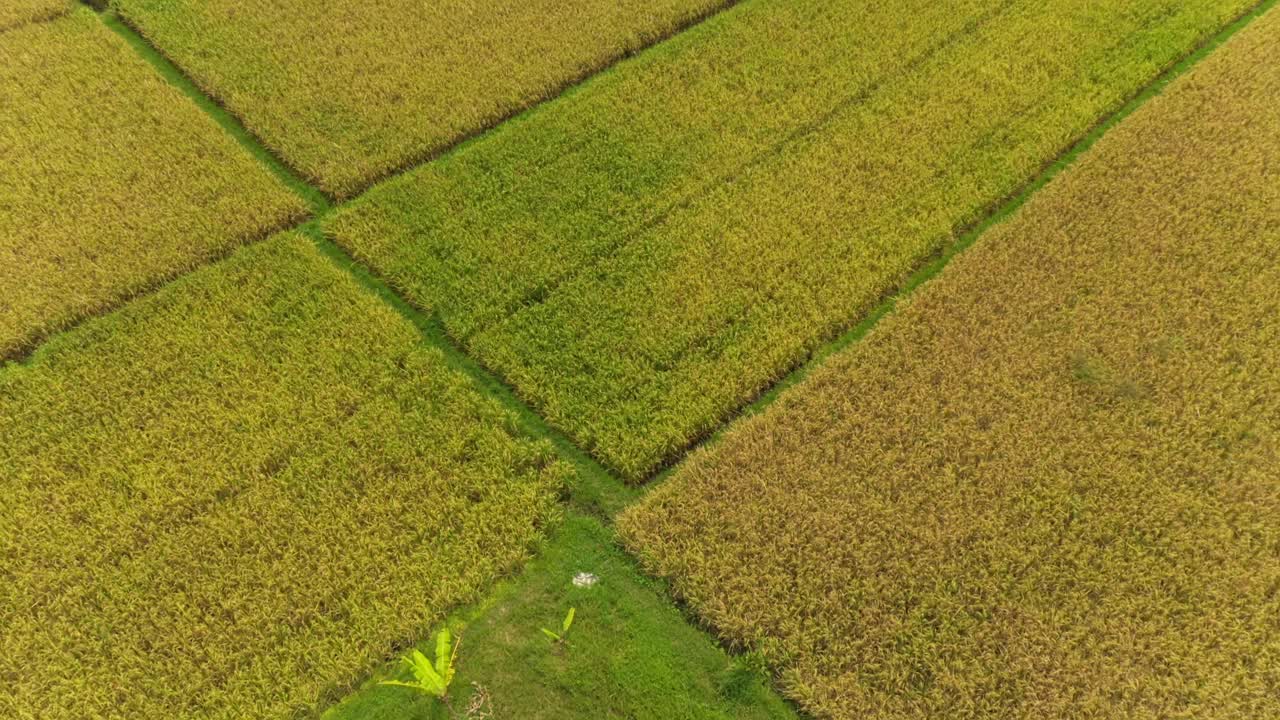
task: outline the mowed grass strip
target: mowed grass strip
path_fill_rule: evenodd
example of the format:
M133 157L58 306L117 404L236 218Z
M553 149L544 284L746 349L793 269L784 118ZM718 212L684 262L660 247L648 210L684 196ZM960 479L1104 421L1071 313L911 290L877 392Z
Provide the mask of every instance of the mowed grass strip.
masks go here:
M442 304L444 320L477 358L510 382L537 409L621 475L635 482L648 476L860 317L926 258L940 250L1156 76L1245 9L1246 1L1070 2L973 5L951 18L943 8L865 14L876 22L853 23L850 9L833 26L856 36L866 68L885 60L887 76L867 69L844 97L797 124L781 143L728 134L727 145L699 159L697 138L715 137L740 107L673 81L655 83L645 62L627 64L561 101L423 171L424 179L392 183L329 224L329 231L424 307ZM822 21L762 22L733 47L741 54L823 53L821 44L777 43L775 28L822 29ZM717 38L761 6L735 9L688 37L687 57L714 56ZM627 136L636 114L614 98L639 97L674 115L703 117L670 134L656 110L653 123ZM503 178L498 168L543 143L564 151L527 164L547 169ZM768 98L775 87L767 68L731 81ZM687 67L713 75L721 64L673 63L663 69L674 79ZM765 101L744 104L758 118L784 106ZM805 79L789 91L797 98L824 83ZM432 205L425 221L406 216ZM665 209L655 215L638 209L644 204Z
M1280 715L1280 361L1280 110L1279 13L1273 9L1099 141L1094 149L880 323L869 336L689 461L618 521L625 542L727 639L760 648L778 666L788 691L821 718L988 717L1012 718L1275 717Z
M274 718L318 711L423 633L453 605L473 600L491 581L520 562L559 512L557 500L570 472L547 444L523 438L510 411L484 396L402 317L320 253L310 240L293 232L241 250L226 261L190 274L149 297L52 340L26 364L0 370L0 510L0 716L19 718Z
M0 190L0 360L22 354L41 339L89 315L103 311L179 273L223 255L236 246L300 219L305 205L178 90L170 86L89 10L82 8L63 18L20 28L0 34Z
M0 7L0 32L32 22L52 19L68 12L73 6L74 0L6 0Z
M346 199L384 175L418 161L492 125L613 62L728 4L732 0L532 0L515 4L498 0L382 0L355 5L337 0L111 0L112 7L290 163L331 195Z
M479 605L453 614L447 623L455 637L464 639L457 655L452 706L465 709L483 687L493 719L554 720L602 718L706 720L797 720L796 714L771 688L757 657L732 659L707 633L692 626L665 594L663 585L646 578L605 526L592 518L570 513L518 576L497 586ZM355 693L323 715L321 720L399 720L431 718L436 702L423 694L377 684L380 680L409 677L406 668L398 662L381 669ZM565 643L552 643L539 629L556 627L571 606L576 616ZM597 575L597 583L588 587L576 587L572 578L585 570ZM429 655L434 652L434 642L422 642L419 649Z

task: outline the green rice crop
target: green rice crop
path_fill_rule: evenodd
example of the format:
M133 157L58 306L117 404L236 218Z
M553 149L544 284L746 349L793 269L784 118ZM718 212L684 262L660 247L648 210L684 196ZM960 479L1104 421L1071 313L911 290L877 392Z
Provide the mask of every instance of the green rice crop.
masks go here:
M73 0L6 0L0 7L0 32L28 23L51 19L68 12L73 6Z
M90 10L82 8L63 18L10 30L0 35L0 240L0 359L19 355L46 336L223 254L245 241L261 237L305 214L304 204L180 92L166 83Z
M922 0L896 4L777 2L746 2L592 80L587 86L512 122L463 149L388 182L343 207L327 226L328 232L376 268L413 301L439 314L452 334L464 340L497 323L541 295L683 201L769 155L787 138L810 131L836 110L863 98L950 42L966 28L989 19L1002 6L989 0L973 0L944 7ZM905 13L920 21L904 25L897 22Z
M618 522L625 541L728 640L760 648L781 671L785 688L820 718L1280 718L1280 307L1280 63L1280 11L1270 11L1100 139L1092 149L851 346L771 405L692 457Z
M531 0L515 3L492 0L381 0L358 3L329 0L111 0L112 7L303 174L335 196L345 199L391 171L411 165L530 106L619 58L629 54L722 7L729 0Z
M518 563L559 513L557 499L571 472L547 443L524 438L514 417L423 341L418 329L295 232L240 250L227 260L187 275L146 298L54 338L25 363L0 368L0 498L0 716L8 718L277 718L324 707L442 618Z
M866 312L924 260L944 247L1160 73L1245 10L1248 0L1003 2L879 6L850 2L762 2L737 7L436 163L378 188L336 216L327 231L421 307L432 310L475 356L506 379L545 416L629 480L639 480L668 461Z

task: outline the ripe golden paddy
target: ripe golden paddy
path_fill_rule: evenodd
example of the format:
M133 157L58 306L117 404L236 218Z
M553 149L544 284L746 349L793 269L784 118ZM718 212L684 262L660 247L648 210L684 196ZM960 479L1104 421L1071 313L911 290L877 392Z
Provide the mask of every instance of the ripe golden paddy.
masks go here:
M82 8L65 17L0 33L0 247L0 361L26 353L43 338L222 255L235 247L303 217L305 205L187 98L161 78L89 10Z
M372 667L522 561L543 530L559 517L557 497L571 472L547 444L523 437L512 415L447 364L438 350L424 345L418 330L317 251L306 237L290 233L245 249L111 315L91 321L42 347L30 364L0 368L0 475L5 483L0 525L0 678L0 716L18 718L276 718L323 708L357 684Z

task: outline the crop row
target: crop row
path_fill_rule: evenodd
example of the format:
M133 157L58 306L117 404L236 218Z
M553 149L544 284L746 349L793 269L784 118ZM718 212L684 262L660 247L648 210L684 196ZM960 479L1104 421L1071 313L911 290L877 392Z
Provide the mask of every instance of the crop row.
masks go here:
M1076 0L1052 3L1013 1L877 8L854 2L753 3L737 8L440 161L378 188L338 215L326 230L421 307L435 311L475 356L504 377L545 416L629 480L640 480L714 427L822 343L853 323L917 266L1022 184L1167 67L1243 11L1246 2L1151 0L1129 3Z
M621 57L630 54L726 4L727 0L530 0L515 3L495 0L384 0L357 3L304 0L113 0L111 5L204 88L244 120L245 124L307 177L333 195L347 198L378 178L482 130Z
M0 518L0 716L17 718L126 717L280 717L329 702L369 669L518 563L558 512L556 499L570 472L547 444L522 438L515 419L423 341L417 328L318 252L307 238L291 233L254 246L169 285L160 292L54 339L27 364L0 369L0 473L5 479Z
M788 691L820 717L899 718L1280 717L1280 355L1280 92L1280 12L1272 10L1115 128L1012 218L994 228L857 344L687 463L618 522L626 543L728 639L758 647L781 669Z
M165 81L87 8L61 18L0 33L0 157L4 157L0 188L0 359L17 355L47 335L225 253L237 245L293 221L306 212L302 202L231 139L192 102Z

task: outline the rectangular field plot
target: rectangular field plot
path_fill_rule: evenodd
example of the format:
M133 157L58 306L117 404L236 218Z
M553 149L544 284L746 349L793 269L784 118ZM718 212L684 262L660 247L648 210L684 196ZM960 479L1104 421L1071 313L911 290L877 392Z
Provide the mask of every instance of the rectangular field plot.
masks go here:
M418 329L319 253L308 239L290 233L249 248L49 342L28 363L0 369L0 476L5 480L0 508L0 678L0 717L277 718L323 708L405 644L415 641L453 605L471 600L497 576L519 563L559 512L556 499L570 472L547 444L523 438L509 412L484 396L436 350L424 345Z
M90 11L83 8L66 17L0 33L0 251L0 359L18 355L49 334L226 252L247 240L263 236L305 213L304 204L187 98L171 86Z
M645 46L729 2L724 0L532 0L516 3L493 0L380 0L355 4L336 0L113 0L113 7L307 177L335 196L348 197L381 176L423 158L526 107L616 59Z
M1272 10L1102 138L1090 152L878 325L867 337L686 463L618 522L624 540L726 638L760 648L782 672L784 686L816 716L844 718L1280 717L1280 281L1280 64L1280 12Z
M421 306L439 313L449 330L551 420L626 478L639 481L713 428L828 339L852 324L930 255L940 250L1156 76L1244 10L1246 1L1037 2L1010 0L876 10L855 2L754 3L737 8L438 162L377 189L337 216L327 231Z
M50 19L68 12L73 6L73 0L5 0L0 6L0 32L14 28L27 23Z

